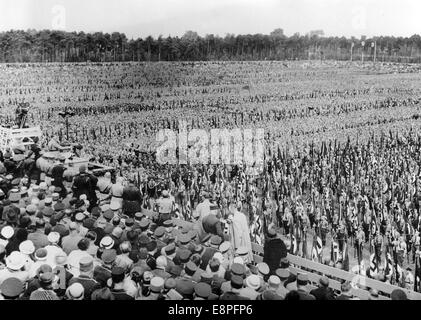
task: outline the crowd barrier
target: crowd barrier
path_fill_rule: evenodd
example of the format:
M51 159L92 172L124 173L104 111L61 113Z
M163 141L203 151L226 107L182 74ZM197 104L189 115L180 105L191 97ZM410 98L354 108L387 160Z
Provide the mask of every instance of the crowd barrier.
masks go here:
M393 290L399 288L406 292L407 295L410 300L421 300L421 293L402 288L373 279L361 275L357 275L343 270L325 265L314 261L290 254L287 257L291 265L289 269L293 274L302 273L306 273L308 276L312 286L318 284L320 277L324 275L329 278L329 285L333 290L340 291L342 282L347 281L369 289L376 289L379 293L379 300L390 300L390 295ZM254 262L258 263L263 261L263 247L255 243L252 243L252 247ZM369 290L353 288L353 295L363 300L367 300L369 296Z

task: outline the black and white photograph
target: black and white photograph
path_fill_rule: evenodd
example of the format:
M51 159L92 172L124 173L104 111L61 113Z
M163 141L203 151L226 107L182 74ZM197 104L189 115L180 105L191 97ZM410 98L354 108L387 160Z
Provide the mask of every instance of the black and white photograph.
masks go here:
M255 305L264 300L287 300L269 303L275 313L290 300L421 300L421 2L417 0L119 0L0 0L0 300L83 300L113 300L167 301L159 311L170 318L262 316Z

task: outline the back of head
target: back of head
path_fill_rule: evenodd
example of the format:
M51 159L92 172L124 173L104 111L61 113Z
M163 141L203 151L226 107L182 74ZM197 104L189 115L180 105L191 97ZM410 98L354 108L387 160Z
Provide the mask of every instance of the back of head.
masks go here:
M114 296L110 290L109 288L101 288L96 290L92 293L91 298L93 300L114 300Z

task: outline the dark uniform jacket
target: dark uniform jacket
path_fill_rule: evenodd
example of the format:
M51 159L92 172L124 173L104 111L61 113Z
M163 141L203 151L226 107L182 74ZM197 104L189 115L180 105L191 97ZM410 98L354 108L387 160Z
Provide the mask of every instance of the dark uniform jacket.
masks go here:
M96 203L97 201L97 197L95 192L95 188L97 184L98 180L96 177L87 173L82 173L75 176L72 188L74 198L75 198L79 199L80 195L84 194L86 195L88 200L90 201L91 205Z
M278 269L279 268L281 259L287 257L287 249L285 244L281 239L277 238L273 239L269 239L265 242L264 247L264 253L263 262L264 262L269 266L270 274L274 274L277 268Z
M310 294L314 296L316 299L317 300L335 300L335 295L332 289L331 288L321 287L320 287L311 291L310 290Z

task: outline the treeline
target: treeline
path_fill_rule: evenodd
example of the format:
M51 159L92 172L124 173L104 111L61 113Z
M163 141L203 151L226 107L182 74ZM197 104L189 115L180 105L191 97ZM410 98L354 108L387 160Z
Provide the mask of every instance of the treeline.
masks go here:
M122 33L115 32L111 34L99 32L95 33L70 32L46 30L10 31L0 33L0 62L83 62L88 61L99 62L122 61L167 61L200 60L266 60L325 59L350 60L352 55L352 60L373 60L375 55L377 61L410 62L421 62L421 35L414 35L408 38L383 36L372 39L362 39L339 37L324 37L322 31L311 32L305 35L301 35L297 33L290 37L285 36L282 29L276 29L268 35L260 34L236 35L228 34L224 37L213 35L199 36L196 32L188 31L181 37L162 37L154 38L150 36L143 39L129 39Z

